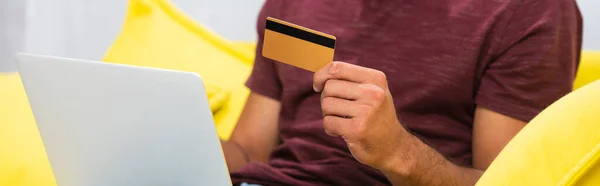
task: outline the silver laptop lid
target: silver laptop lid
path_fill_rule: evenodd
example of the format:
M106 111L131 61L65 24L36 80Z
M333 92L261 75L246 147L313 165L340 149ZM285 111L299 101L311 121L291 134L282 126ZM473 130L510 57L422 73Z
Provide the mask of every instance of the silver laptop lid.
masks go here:
M191 73L62 58L27 54L18 54L16 59L18 68L46 150L56 179L59 186L152 186L231 185L229 175L214 124L202 80L198 75Z

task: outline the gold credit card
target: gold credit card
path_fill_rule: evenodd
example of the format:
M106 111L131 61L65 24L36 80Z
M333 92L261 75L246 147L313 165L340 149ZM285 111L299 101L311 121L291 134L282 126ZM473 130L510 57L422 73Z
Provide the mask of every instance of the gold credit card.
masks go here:
M262 54L265 57L280 62L314 72L329 63L333 61L336 38L334 36L280 20L270 17L268 17L266 21L266 26L263 43Z

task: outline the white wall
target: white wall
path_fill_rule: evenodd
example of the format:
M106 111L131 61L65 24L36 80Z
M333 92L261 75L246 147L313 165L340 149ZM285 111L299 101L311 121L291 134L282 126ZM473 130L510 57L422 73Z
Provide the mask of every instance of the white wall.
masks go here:
M124 18L127 4L127 0L28 0L27 30L26 47L28 52L86 59L101 59L105 51L110 45L118 34ZM256 20L256 15L263 0L172 0L180 9L212 30L228 38L238 40L255 40L254 24ZM243 4L232 9L234 4Z
M584 26L583 48L586 49L600 50L600 0L577 0L582 13L583 14Z
M256 25L257 15L264 1L265 0L172 0L181 10L185 12L193 18L197 20L217 33L229 39L243 41L256 41Z
M13 53L23 50L24 46L23 47L24 36L22 31L25 29L24 20L25 16L23 13L25 9L25 3L22 1L0 0L0 72L12 71L15 68L13 63L8 62L13 59L11 58Z
M16 70L12 62L12 54L19 51L86 59L99 60L118 34L126 11L127 0L0 0L0 71L11 71ZM258 11L264 0L171 0L183 11L215 32L230 39L251 41L255 41L255 24ZM591 49L600 50L600 11L596 10L600 7L600 0L577 0L584 16L584 49Z
M103 53L113 41L119 32L125 13L127 0L122 0L27 0L26 39L25 45L27 52L49 55L98 60L102 57Z
M0 72L17 70L12 61L12 54L22 51L39 54L96 60L100 60L119 32L124 18L128 0L0 0ZM172 0L172 2L191 17L215 32L229 39L244 41L255 41L255 25L257 14L264 0Z

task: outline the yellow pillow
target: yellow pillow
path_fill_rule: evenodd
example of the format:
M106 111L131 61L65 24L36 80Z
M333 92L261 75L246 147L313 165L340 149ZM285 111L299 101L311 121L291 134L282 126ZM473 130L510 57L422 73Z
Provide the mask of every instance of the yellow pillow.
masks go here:
M244 51L249 54L254 54L255 52L257 43L255 42L233 41L235 42L232 42L232 45L237 48L241 51ZM245 61L248 65L253 66L253 60L248 60L250 61Z
M586 51L582 52L580 63L576 79L574 83L574 89L576 89L596 80L600 79L600 51Z
M600 185L600 166L597 162L600 158L600 80L585 86L562 98L547 108L529 123L503 150L484 174L477 185L486 186L506 185L515 186L550 185Z
M224 102L214 115L219 137L223 139L228 139L238 119L250 91L243 85L250 73L254 53L250 50L235 46L229 41L223 39L210 32L190 19L178 10L168 0L130 0L127 15L121 32L117 39L107 52L104 61L109 62L195 72L202 76L207 87L211 90L217 89L225 92L229 95L219 98ZM215 99L209 97L209 102L215 103Z
M40 136L23 87L21 81L20 77L17 73L5 74L0 73L0 186L51 186L56 185Z
M217 86L210 84L204 83L205 85L205 89L209 102L210 107L213 114L215 114L220 111L221 108L227 103L230 93Z

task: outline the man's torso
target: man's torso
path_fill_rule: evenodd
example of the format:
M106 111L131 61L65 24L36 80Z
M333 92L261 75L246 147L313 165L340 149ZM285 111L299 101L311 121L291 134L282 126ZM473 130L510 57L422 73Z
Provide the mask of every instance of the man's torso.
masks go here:
M264 17L270 16L336 36L337 40L334 60L347 62L383 71L387 77L399 119L412 133L459 165L471 166L471 149L472 125L479 79L494 56L493 50L497 41L495 29L504 26L506 16L516 4L511 1L470 1L460 0L426 1L366 0L339 1L335 0L268 0L259 18L259 28L264 26ZM258 181L256 177L263 176L274 181L262 183L291 183L295 185L325 184L342 185L374 185L387 184L387 180L381 173L354 160L343 140L326 135L322 126L322 113L320 107L320 95L312 89L313 73L280 63L276 63L277 76L282 88L280 100L282 104L279 127L281 144L272 155L269 165L251 164L233 175L245 181Z

